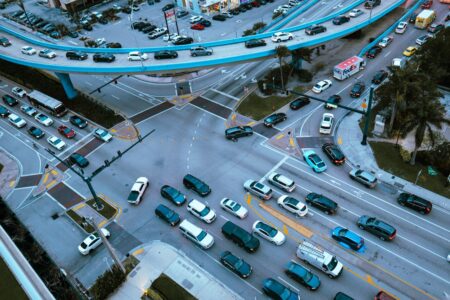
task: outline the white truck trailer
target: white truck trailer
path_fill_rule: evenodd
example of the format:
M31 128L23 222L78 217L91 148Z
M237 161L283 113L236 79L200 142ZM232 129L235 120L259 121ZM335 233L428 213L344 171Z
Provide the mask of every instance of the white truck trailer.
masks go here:
M333 72L333 77L339 80L343 80L348 78L361 70L365 68L365 63L364 59L358 56L353 56L335 66Z

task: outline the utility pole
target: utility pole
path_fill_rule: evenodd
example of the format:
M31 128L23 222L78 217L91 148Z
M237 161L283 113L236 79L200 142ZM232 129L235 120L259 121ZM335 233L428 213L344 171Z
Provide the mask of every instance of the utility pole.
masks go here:
M367 137L369 125L370 117L371 113L372 103L373 97L374 87L371 85L369 93L369 98L367 110L365 113L365 121L363 133L363 138L361 142L362 145L367 145Z

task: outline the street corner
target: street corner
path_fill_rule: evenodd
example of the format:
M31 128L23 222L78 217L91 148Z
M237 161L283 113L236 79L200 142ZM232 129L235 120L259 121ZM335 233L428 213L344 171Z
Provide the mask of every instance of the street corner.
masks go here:
M254 120L248 117L235 112L231 113L226 122L226 126L227 128L239 126L252 126L257 124L258 123Z
M197 95L191 94L185 94L183 95L171 97L168 101L169 102L177 107L182 107L187 104L189 103L197 97Z
M48 191L63 181L64 177L64 172L61 171L57 168L51 165L46 165L44 168L44 172L41 177L39 182L37 185L36 189L33 190L33 196L35 196L39 195Z
M296 142L294 130L293 128L289 128L275 135L271 138L268 140L269 144L286 153L296 156L300 155L300 151Z
M113 136L118 139L125 140L132 140L130 141L137 139L140 134L139 131L133 123L133 122L132 122L128 120L125 121L120 123L114 126L110 131Z

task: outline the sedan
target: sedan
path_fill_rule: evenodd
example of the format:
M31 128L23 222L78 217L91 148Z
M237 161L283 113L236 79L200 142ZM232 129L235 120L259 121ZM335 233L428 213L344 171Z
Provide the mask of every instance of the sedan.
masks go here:
M257 47L266 46L266 44L265 40L259 39L253 39L245 42L245 47L248 48L252 48Z
M80 154L75 152L70 155L68 159L70 163L75 164L79 167L82 168L88 167L89 163L88 159L84 156Z
M338 16L333 19L332 23L335 25L340 25L346 23L350 21L350 17L344 16L346 15L340 15L342 16Z
M61 151L66 145L64 142L55 136L50 136L47 140L48 143L54 148Z
M182 37L179 37L172 41L173 44L176 45L182 45L194 43L192 42L194 41L192 37L180 36Z
M352 9L349 14L350 17L355 18L363 14L364 12L360 9Z
M361 96L365 89L365 83L361 81L357 81L353 86L350 92L350 96L353 98L357 98Z
M21 111L27 115L31 117L32 117L38 113L36 109L34 107L26 105L22 105L20 108Z
M95 249L102 244L102 240L99 234L100 233L95 232L97 233L90 234L78 247L79 252L83 255L87 255L93 251ZM107 229L103 228L99 229L101 230L103 234L106 238L110 237L110 233Z
M17 96L18 97L22 98L26 96L27 94L25 90L19 87L13 87L11 90L13 94Z
M8 121L13 125L18 128L21 128L26 126L27 125L26 121L19 117L19 116L12 113L11 112L8 116Z
M131 61L144 61L148 59L148 55L145 53L144 53L137 51L133 51L128 54L128 60Z
M400 22L396 28L395 31L395 33L399 34L403 34L406 31L408 23L406 22Z
M115 61L115 56L113 54L105 53L98 53L93 55L93 61L96 62L103 62L110 63Z
M430 9L433 3L433 0L426 0L421 6L422 9ZM442 0L441 2L443 2Z
M4 118L8 116L10 113L10 112L5 106L1 105L0 106L0 116Z
M337 241L341 244L343 244L349 247L354 250L358 250L361 249L364 244L364 239L359 236L355 233L345 228L339 226L335 228L334 228L331 234L333 239Z
M242 278L246 278L250 276L252 272L252 267L246 262L242 259L236 256L229 251L226 251L221 254L220 261L223 265Z
M303 152L303 158L312 169L317 173L324 172L327 168L326 164L323 161L313 150L307 150Z
M385 37L378 43L378 47L379 46L383 48L385 48L392 43L393 39L393 37L389 36Z
M202 19L198 22L196 23L203 25L205 27L209 27L211 26L211 22L210 21L205 19Z
M212 48L205 47L201 46L195 46L197 47L192 47L190 50L191 56L195 57L198 56L208 56L213 54L213 52Z
M228 18L227 17L221 14L217 14L219 15L215 15L211 18L214 20L220 21L224 21Z
M223 198L220 202L220 206L226 211L236 216L241 219L244 219L248 214L248 210L243 206L235 201L232 200L228 198Z
M285 242L286 238L284 234L275 228L259 220L253 224L252 228L252 232L258 235L276 245L281 245Z
M383 221L378 219L374 217L370 217L365 214L358 219L357 224L360 229L365 230L373 234L379 238L383 241L387 240L391 241L396 235L396 229L392 226Z
M19 103L18 100L11 96L6 94L2 96L2 100L5 101L3 102L9 106L14 106L18 104Z
M73 129L66 126L64 125L62 125L58 127L58 132L67 138L70 139L75 137L76 133Z
M97 128L94 132L94 136L100 140L104 142L108 142L112 140L113 137L112 136L109 132L103 129L99 128Z
M284 196L280 196L277 202L279 206L285 209L290 212L295 214L300 217L304 217L308 212L308 209L306 205L302 202L292 197L286 196L288 195L282 195Z
M47 58L50 59L55 58L57 56L55 52L49 49L42 49L44 50L40 50L38 55L41 57Z
M326 214L329 215L334 214L337 212L338 204L334 201L320 194L314 193L309 193L305 198L306 203L310 206L314 207L322 211Z
M310 99L308 97L304 96L300 97L291 102L290 105L289 105L292 110L297 110L309 104L310 103Z
M377 45L369 49L367 53L366 52L366 57L369 58L373 59L377 57L382 51L383 48Z
M82 119L81 117L75 116L71 116L69 119L70 123L77 127L81 129L87 127L88 124L86 120Z
M376 72L371 82L375 84L379 84L381 83L388 77L389 73L387 71L383 70L380 70Z
M34 126L30 126L32 127L28 128L28 133L35 138L38 139L42 138L45 134L42 130Z
M432 203L429 201L412 194L406 193L401 193L397 199L397 201L400 205L405 206L417 211L422 214L428 214L431 212L432 208Z
M264 119L264 125L267 127L272 127L277 124L287 119L287 117L285 113L275 113L269 116Z
M191 24L197 23L203 19L203 17L199 16L192 16L189 20Z
M403 53L403 55L407 57L412 57L410 56L414 55L417 50L417 47L413 46L408 46L410 47L407 47Z
M279 300L300 300L300 296L276 280L272 278L268 278L264 280L263 287L262 291L272 299Z
M183 205L186 201L186 196L174 187L167 185L165 185L161 187L160 192L161 196L170 201L176 205L179 206Z
M373 188L375 187L377 183L377 179L372 173L365 171L361 169L354 169L350 171L349 175L352 179L361 183L367 187L369 188Z
M427 30L430 34L431 32L431 36L433 36L443 29L444 29L444 25L442 24L441 24L434 23L430 25Z
M232 127L225 130L225 137L230 140L235 140L238 138L243 137L250 136L253 134L253 130L252 127L248 126L235 126L237 127Z
M319 277L311 272L310 270L298 264L293 262L289 262L285 271L286 275L304 286L313 291L317 290L320 286L321 283Z
M173 59L178 57L178 55L176 51L170 50L163 50L154 53L154 58L157 59Z
M314 86L312 90L315 93L320 93L324 91L330 87L332 86L332 81L327 79L319 82L315 85Z
M261 199L265 200L269 200L272 196L272 189L262 183L252 180L247 180L244 184L244 189L248 192L255 195L256 196Z
M54 122L51 118L42 113L39 113L34 116L35 120L41 124L47 127L52 125Z
M156 207L155 212L155 214L160 218L168 223L172 226L176 226L180 221L180 217L177 213L166 206L162 204L160 204Z
M275 32L271 38L272 42L273 42L277 43L291 40L295 37L294 36L292 33L288 32Z
M30 46L23 46L21 49L21 53L28 55L34 55L38 52L35 49Z
M204 30L205 28L205 26L199 23L195 23L197 24L193 24L191 27L192 30Z
M290 193L290 192L294 191L295 187L295 182L291 179L285 176L275 172L271 173L268 177L268 181L272 184L284 190L285 191Z
M337 108L339 103L340 103L342 99L340 95L331 95L327 100L327 101L324 106L325 106L326 109L330 109Z
M425 35L418 37L415 41L416 44L420 46L426 43L431 37L428 35Z
M149 185L149 180L145 177L138 177L136 181L132 186L131 190L127 199L128 203L136 205L138 205L141 201Z
M325 154L329 157L333 164L338 165L343 165L345 162L345 156L339 148L338 146L332 143L326 143L322 145L322 149Z

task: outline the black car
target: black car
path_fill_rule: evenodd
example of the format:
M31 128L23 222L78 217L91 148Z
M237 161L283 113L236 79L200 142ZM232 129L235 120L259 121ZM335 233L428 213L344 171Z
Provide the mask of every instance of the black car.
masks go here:
M161 196L165 198L173 203L178 206L179 206L183 205L186 201L186 196L176 189L168 185L163 185L160 190Z
M133 22L131 27L132 27L133 30L140 30L146 26L150 25L149 23L141 21L136 21L138 22Z
M341 151L338 146L337 146L332 143L325 143L322 147L323 152L329 157L333 164L337 165L341 165L345 163L345 156Z
M370 59L376 58L377 55L380 54L383 48L380 46L376 45L374 46L370 49L369 50L366 54L367 59L368 58L372 58Z
M88 124L87 121L77 116L71 116L69 119L70 123L77 127L82 129L83 128L87 127Z
M154 57L156 59L173 59L178 57L178 55L176 51L170 50L163 50L161 51L155 52Z
M3 117L7 117L10 113L10 112L5 106L1 105L0 106L0 116Z
M188 11L180 10L181 11L177 11L176 16L178 18L179 18L189 15L189 12Z
M293 110L297 110L305 106L310 103L310 99L308 97L304 96L302 96L292 101L289 106Z
M321 283L319 277L311 272L311 271L298 264L293 262L289 262L287 266L285 271L286 275L304 286L313 291L317 290L320 286Z
M337 212L338 204L334 201L320 194L314 193L309 193L305 198L306 203L310 206L314 207L322 211L326 214L329 215L334 214Z
M210 21L205 19L201 19L198 23L197 21L197 24L200 24L204 26L205 27L209 27L211 26L211 22Z
M385 80L388 76L390 74L386 71L384 70L380 70L378 71L377 71L373 78L371 82L375 84L379 84Z
M381 4L381 0L367 0L369 1L365 2L364 7L367 9L371 9L375 7L380 5Z
M80 60L85 60L89 57L88 56L87 54L82 52L68 51L66 54L66 58L70 60L77 60L82 61Z
M315 35L321 33L326 32L326 27L321 25L313 25L305 29L305 33L308 35Z
M219 21L224 21L228 18L227 17L221 14L217 14L219 15L215 15L211 18L214 20Z
M403 206L405 206L417 211L422 214L428 214L431 212L432 208L432 203L429 201L412 194L406 193L401 193L397 199L398 203Z
M11 96L7 94L2 96L3 101L9 106L14 106L18 104L19 103L18 100Z
M252 39L245 42L245 47L248 48L252 48L257 47L266 46L266 44L265 40L259 39Z
M11 46L11 44L9 40L5 37L1 37L0 40L0 45L3 45L1 46L6 47Z
M107 24L108 23L108 19L104 17L98 19L98 23L103 24Z
M239 8L236 8L229 11L232 15L239 15L240 13L240 12Z
M163 12L168 10L171 9L172 9L176 6L172 3L168 3L170 4L165 5L162 9Z
M285 113L275 113L269 116L264 119L264 125L267 127L272 127L277 124L287 119L287 117Z
M240 5L238 8L240 12L246 12L247 10L247 9L244 5Z
M176 39L173 43L175 45L182 45L194 43L192 42L194 41L192 37L180 37Z
M244 248L247 252L252 253L258 249L260 245L260 241L254 236L239 226L228 220L222 227L221 231L226 238L231 240L235 243L240 247Z
M334 25L340 25L346 23L350 21L350 17L343 15L339 16L338 16L334 18L332 22L333 22Z
M85 24L81 27L85 30L88 31L92 31L93 29L92 25L88 24Z
M93 55L93 61L96 62L103 62L110 63L115 61L115 56L113 54L105 53L98 53Z
M110 42L108 43L107 43L103 46L106 46L106 48L122 48L122 45L120 43L116 42Z
M28 133L35 138L38 139L42 138L45 134L42 130L34 126L32 126L28 128Z
M364 82L360 81L357 81L353 86L350 92L350 96L353 98L357 98L361 96L365 89L365 85Z
M338 292L333 299L334 300L353 300L355 299L342 292Z
M89 165L89 161L82 155L78 153L72 153L69 157L68 159L70 163L75 164L79 167L82 168L86 167Z
M166 206L162 204L160 204L156 207L155 212L155 214L160 218L167 222L168 223L172 226L176 226L180 221L180 218L178 214Z
M409 18L408 22L414 24L416 21L416 19L418 15L417 13L412 13Z
M142 29L138 30L146 34L151 32L155 30L157 27L157 26L150 24L145 25L147 26L140 28Z
M229 251L226 251L221 254L220 261L223 265L238 275L242 278L246 278L250 276L252 272L252 267L246 262L242 259L236 256Z
M68 31L67 34L69 37L74 38L78 38L79 35L78 34L76 31Z
M130 6L126 6L122 8L122 12L127 13L125 14L129 14L133 11L132 10Z
M183 181L184 186L188 189L191 189L201 196L204 197L210 194L211 190L209 186L205 183L191 174L188 174L184 176Z
M225 137L230 140L235 139L242 137L250 136L253 134L253 130L252 127L248 126L234 126L236 127L231 127L225 130Z
M364 215L358 219L357 224L360 229L365 230L373 234L379 238L384 241L387 240L391 240L395 237L396 233L396 229L392 226L374 217L371 217Z
M272 299L277 300L296 300L300 299L300 296L276 280L272 278L268 278L264 280L262 289L264 293Z
M337 95L333 95L328 98L326 103L325 104L325 108L327 109L331 109L339 107L337 106L341 101L341 96Z

